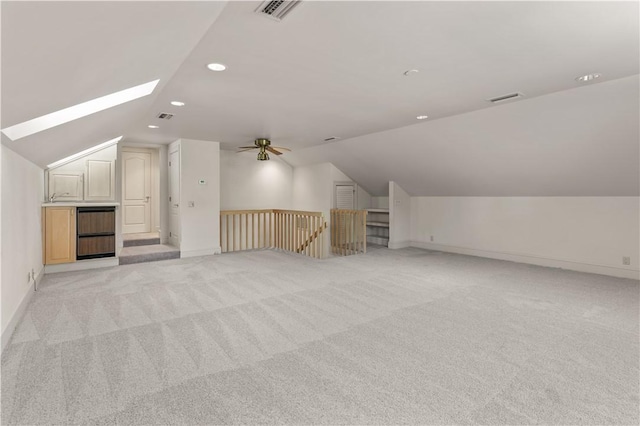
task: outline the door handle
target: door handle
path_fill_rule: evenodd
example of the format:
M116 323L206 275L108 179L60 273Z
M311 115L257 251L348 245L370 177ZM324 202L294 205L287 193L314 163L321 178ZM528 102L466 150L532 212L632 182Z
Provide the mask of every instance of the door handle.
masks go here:
M179 204L173 204L173 207L179 207Z

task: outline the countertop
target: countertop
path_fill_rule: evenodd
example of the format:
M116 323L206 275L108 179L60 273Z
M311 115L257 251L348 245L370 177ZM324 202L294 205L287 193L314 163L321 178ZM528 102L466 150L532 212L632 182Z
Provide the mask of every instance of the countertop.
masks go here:
M77 202L69 201L71 202L62 201L60 202L46 203L42 203L42 207L53 207L57 206L62 207L96 207L115 206L119 206L121 203L113 202L83 202L75 201Z

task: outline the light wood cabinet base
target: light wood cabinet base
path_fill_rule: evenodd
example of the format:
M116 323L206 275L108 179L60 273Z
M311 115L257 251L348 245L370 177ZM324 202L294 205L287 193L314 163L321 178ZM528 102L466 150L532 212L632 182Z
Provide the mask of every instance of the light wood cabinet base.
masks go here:
M68 263L76 261L76 207L46 207L44 210L44 264L51 264Z

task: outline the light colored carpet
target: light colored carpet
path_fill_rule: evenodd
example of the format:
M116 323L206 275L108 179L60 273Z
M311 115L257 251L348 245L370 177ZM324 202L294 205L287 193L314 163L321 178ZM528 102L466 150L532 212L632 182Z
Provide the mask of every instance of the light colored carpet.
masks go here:
M455 424L639 424L639 287L636 281L416 249L391 250L379 248L363 255L319 261L274 251L258 251L115 267L110 269L47 275L2 358L2 424Z

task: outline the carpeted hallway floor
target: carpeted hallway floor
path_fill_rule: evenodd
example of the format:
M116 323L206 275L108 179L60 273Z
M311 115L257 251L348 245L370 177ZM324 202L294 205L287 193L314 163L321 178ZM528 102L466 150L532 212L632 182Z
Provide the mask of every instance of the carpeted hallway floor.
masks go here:
M2 358L2 424L533 424L639 424L639 282L635 281L417 249L388 250L372 248L368 254L320 261L273 251L259 251L116 267L105 270L47 275Z

